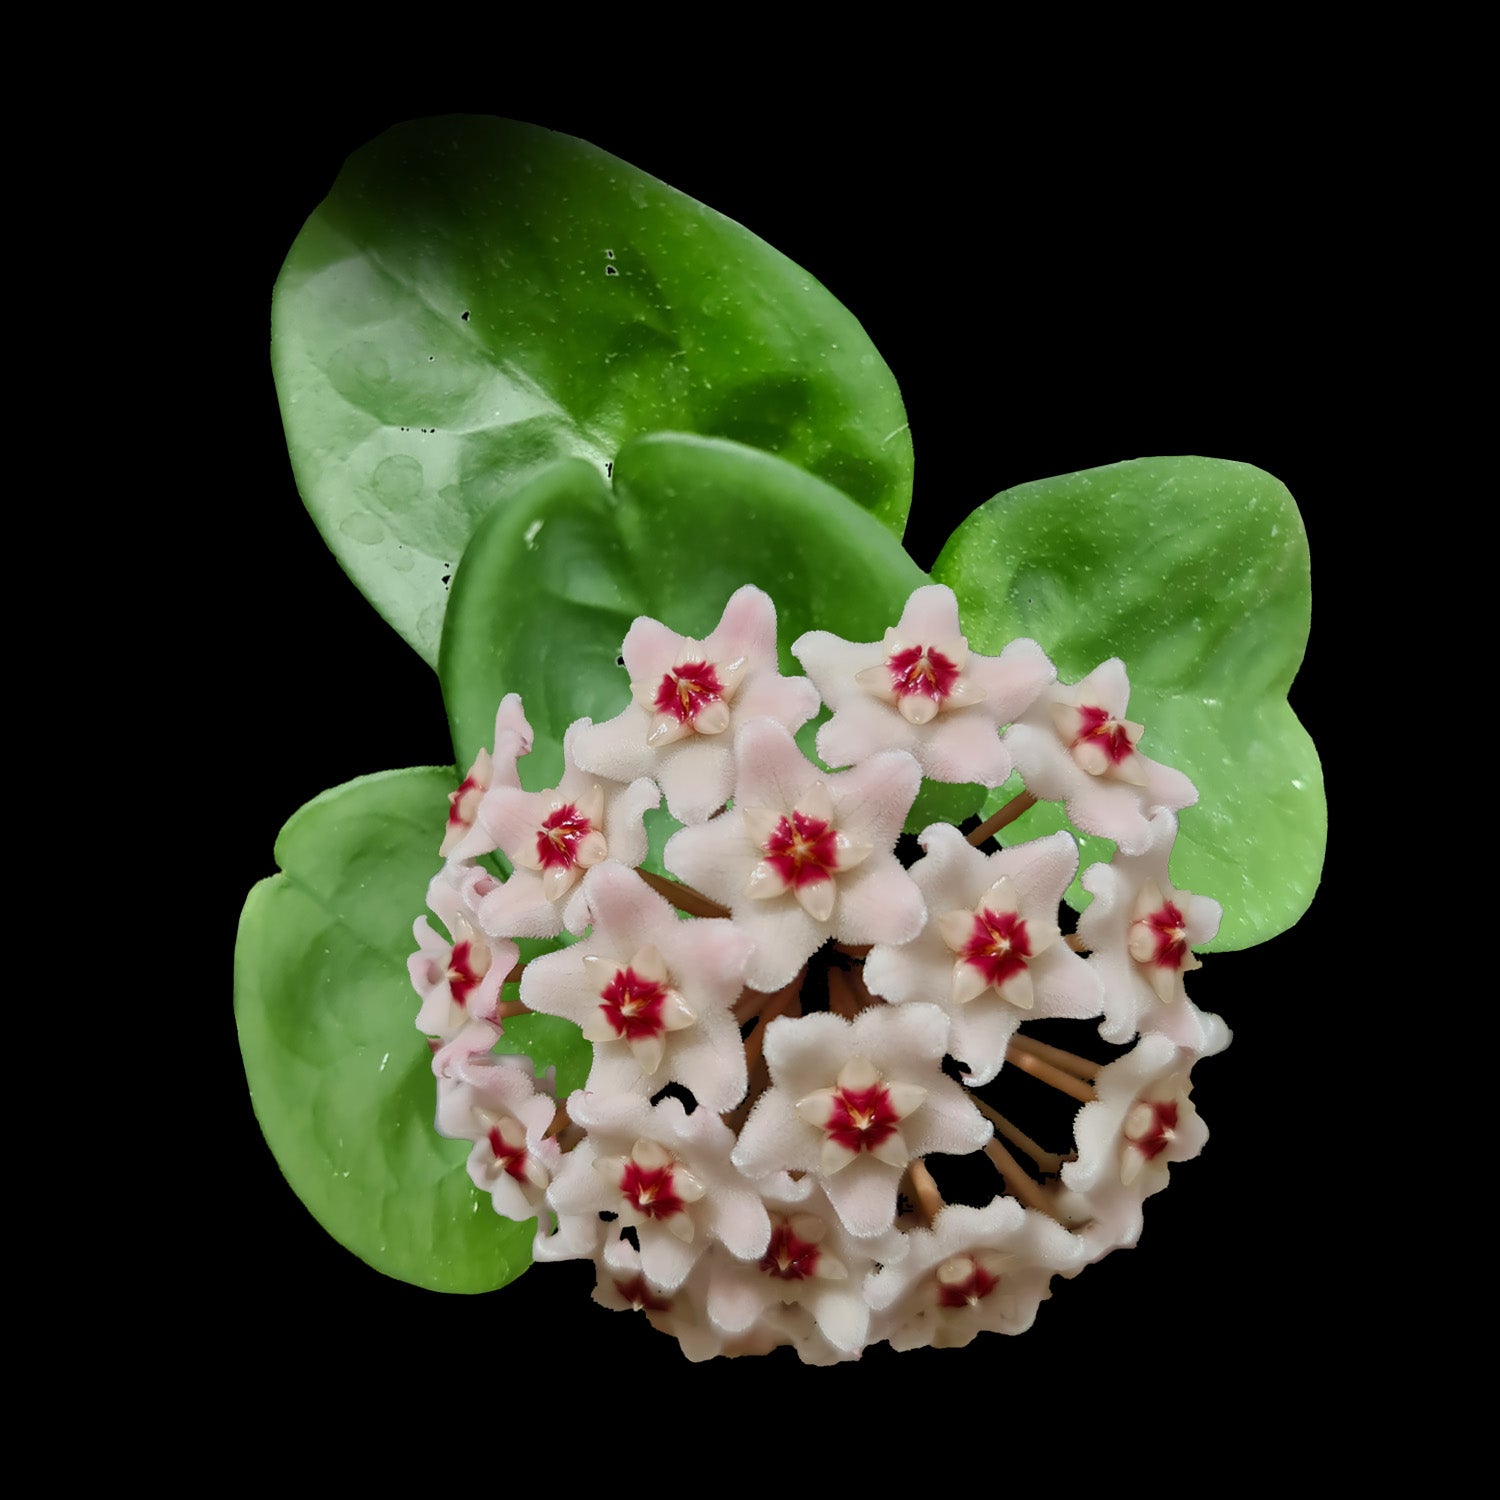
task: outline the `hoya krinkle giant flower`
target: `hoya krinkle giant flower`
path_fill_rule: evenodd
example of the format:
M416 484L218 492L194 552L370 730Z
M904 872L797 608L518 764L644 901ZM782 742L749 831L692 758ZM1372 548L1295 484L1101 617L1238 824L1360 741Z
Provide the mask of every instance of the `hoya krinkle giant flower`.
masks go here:
M759 589L739 589L703 641L638 618L621 648L632 701L614 719L569 729L560 786L531 794L515 772L531 738L519 702L502 704L494 744L453 798L446 865L431 892L452 944L418 924L419 1024L438 1033L439 1127L475 1142L469 1170L503 1216L537 1215L536 1257L594 1259L601 1305L641 1311L695 1359L791 1344L812 1364L854 1358L870 1343L964 1345L982 1330L1023 1331L1053 1281L1139 1235L1141 1201L1206 1139L1188 1095L1192 1061L1228 1040L1222 1022L1198 1012L1184 990L1192 943L1212 933L1215 905L1176 890L1166 873L1177 809L1195 798L1186 777L1139 756L1118 663L1065 690L1035 642L1018 641L993 659L969 653L952 593L931 585L915 592L884 644L854 645L811 631L796 646L834 715L818 734L820 751L850 768L831 771L805 757L791 736L819 707L812 684L776 672L775 608ZM526 1061L481 1051L513 1018L534 1011L575 1022L595 1054L584 1088L551 1102ZM985 851L992 836L1046 796L1060 797L1085 828L1113 833L1129 851L1083 872L1097 904L1070 933L1062 900L1079 864L1077 841L1066 831ZM1015 761L1027 787L986 823L927 826L914 850L899 841L924 777L998 783ZM1023 1073L1081 1106L1076 1149L1057 1153L1039 1145L1008 1082ZM662 853L670 878L649 869L642 816L659 792L682 823ZM943 1184L969 1158L991 1185L988 1207L949 1207ZM514 967L514 939L561 932L564 925L582 941ZM1085 1029L1076 1051L1027 1028L1062 1022ZM503 882L475 861L496 845L516 866ZM499 1003L501 969L521 980L518 1000Z

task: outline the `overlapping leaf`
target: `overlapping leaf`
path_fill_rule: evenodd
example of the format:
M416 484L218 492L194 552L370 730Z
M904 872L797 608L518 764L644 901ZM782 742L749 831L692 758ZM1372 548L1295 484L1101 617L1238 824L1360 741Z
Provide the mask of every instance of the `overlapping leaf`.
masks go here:
M385 618L429 661L437 660L447 576L486 511L561 456L581 455L602 468L631 437L666 428L730 438L777 452L842 489L900 536L910 499L912 454L896 381L852 315L809 275L743 227L594 146L541 128L485 117L449 117L402 124L355 154L293 245L277 285L273 311L273 363L294 471L310 512L345 569Z
M502 1286L527 1268L534 1225L499 1220L465 1173L468 1142L441 1139L434 1131L435 1089L428 1047L412 1023L418 1005L406 972L413 919L423 911L454 773L446 769L416 769L366 777L324 793L289 819L275 847L281 873L254 887L242 915L235 960L235 1005L242 1053L258 1120L284 1174L307 1208L340 1242L383 1272L429 1288L472 1293ZM538 1055L538 1070L557 1061L562 1089L577 1087L587 1070L589 1047L576 1037L528 1036L524 1025L505 1046Z
M909 593L927 580L889 531L837 490L781 460L731 443L665 433L629 443L615 462L612 485L592 464L569 460L541 475L482 525L455 579L439 669L458 759L465 765L492 736L495 706L504 692L519 691L536 734L535 750L520 765L526 784L536 790L556 784L562 772L562 734L575 718L611 719L629 700L629 683L617 660L623 638L636 616L650 615L686 636L711 632L732 592L748 582L760 586L776 602L783 673L801 674L788 648L801 633L819 627L856 639L877 639L898 616Z
M1318 753L1285 698L1304 653L1310 621L1309 560L1305 533L1294 500L1278 480L1246 464L1189 457L1138 460L1020 486L989 500L957 528L934 565L934 578L954 588L971 645L988 652L1023 634L1037 640L1057 664L1063 681L1075 681L1112 655L1124 659L1131 681L1130 717L1147 726L1142 752L1183 770L1198 786L1200 804L1182 814L1173 860L1174 883L1223 902L1226 917L1214 948L1240 948L1265 940L1293 924L1310 903L1319 879L1326 837L1326 808ZM1060 809L1039 807L1014 826L1014 838L1028 838L1061 824ZM1096 840L1095 857L1108 857L1109 844Z

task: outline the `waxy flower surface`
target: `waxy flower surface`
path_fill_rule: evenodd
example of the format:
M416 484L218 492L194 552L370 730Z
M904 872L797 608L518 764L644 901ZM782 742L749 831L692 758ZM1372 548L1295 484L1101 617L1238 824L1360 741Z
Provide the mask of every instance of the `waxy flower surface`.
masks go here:
M545 1135L556 1114L556 1100L535 1088L530 1058L471 1057L455 1067L455 1076L439 1081L437 1127L441 1135L475 1142L468 1164L469 1176L480 1189L490 1194L496 1214L518 1222L539 1218L538 1237L551 1228L551 1217L545 1208L545 1193L562 1159L559 1143Z
M1168 1186L1169 1166L1198 1156L1209 1135L1191 1101L1189 1071L1194 1055L1162 1035L1145 1035L1130 1052L1099 1071L1095 1081L1098 1099L1084 1106L1075 1123L1077 1158L1062 1168L1062 1183L1075 1192L1088 1195L1096 1221L1085 1229L1085 1238L1099 1245L1099 1254L1115 1245L1133 1245L1140 1232L1142 1200Z
M845 773L827 774L804 758L786 729L768 719L747 723L735 740L736 806L703 826L685 828L671 838L664 853L665 864L675 874L727 908L756 941L746 974L750 987L769 992L791 981L803 963L831 936L851 944L908 940L920 930L925 913L919 892L891 852L921 780L916 763L906 754L886 752Z
M966 1081L982 1085L997 1076L1012 1034L1027 1016L1085 1018L1102 1013L1103 989L1085 961L1062 942L1056 920L1059 904L1077 868L1077 846L1066 832L985 855L949 825L934 825L920 837L926 855L910 869L931 917L915 941L900 946L876 945L866 961L865 980L873 992L897 1004L935 1001L953 1021L949 1052L968 1066Z
M643 617L634 622L620 650L630 681L633 702L616 719L585 728L577 740L578 763L588 770L621 782L645 775L657 778L672 816L689 825L703 822L728 800L735 783L733 738L736 727L765 716L794 732L818 711L818 694L805 678L782 678L777 669L775 607L763 591L747 585L730 597L718 626L701 642L677 635L659 622Z
M902 1171L912 1159L930 1152L965 1153L981 1147L992 1129L941 1068L949 1028L946 1016L933 1005L865 1009L852 1023L830 1013L772 1021L765 1037L765 1055L772 1083L747 1120L733 1157L736 1165L757 1180L782 1170L815 1174L847 1231L864 1240L880 1234L892 1223Z
M754 1263L722 1258L712 1266L706 1306L715 1324L733 1336L742 1336L752 1330L773 1304L796 1304L805 1307L828 1342L844 1356L857 1354L868 1341L871 1308L863 1293L863 1283L881 1261L899 1261L907 1254L906 1238L893 1229L874 1239L858 1240L844 1228L828 1198L811 1178L803 1178L779 1194L773 1190L762 1193L771 1215L771 1235L766 1252Z
M675 1097L654 1105L639 1095L599 1097L580 1091L568 1099L568 1115L589 1134L572 1152L549 1192L549 1201L562 1217L614 1213L618 1220L606 1226L602 1253L607 1267L628 1270L629 1243L619 1235L622 1228L634 1229L639 1245L639 1266L654 1287L669 1292L679 1287L708 1245L716 1240L741 1259L763 1255L770 1239L770 1219L758 1195L729 1160L735 1137L717 1116L700 1107L689 1114Z
M515 787L494 787L481 805L479 818L516 869L508 881L489 890L478 906L479 918L486 931L509 936L548 937L558 935L567 920L563 905L587 870L608 858L633 866L645 859L648 843L643 820L645 812L659 804L659 790L645 777L626 784L580 770L574 758L575 743L589 726L585 719L570 728L564 742L565 772L554 790L531 794ZM567 924L574 931L580 916Z
M446 859L469 859L492 851L496 846L487 828L479 822L480 809L491 787L519 788L521 784L517 766L518 759L531 751L534 734L524 715L518 694L506 694L497 712L493 741L494 753L481 748L465 780L449 796L448 822L439 852Z
M429 886L428 902L452 935L448 943L436 935L425 917L418 917L413 928L419 950L407 960L411 982L424 1001L415 1021L419 1029L446 1042L455 1039L470 1023L494 1021L503 981L520 956L516 944L484 935L473 922L449 866ZM492 1034L483 1049L494 1044Z
M1052 1274L1072 1274L1085 1262L1085 1246L1059 1223L1006 1197L981 1209L947 1205L928 1229L916 1229L907 1235L907 1256L878 1270L867 1283L870 1302L893 1348L963 1347L983 1331L1017 1334L1031 1325L1040 1302L1048 1297Z
M1089 965L1100 977L1107 1008L1101 1034L1109 1041L1123 1044L1142 1031L1160 1033L1205 1056L1223 1049L1229 1034L1219 1018L1199 1011L1187 998L1183 976L1202 966L1191 950L1217 934L1221 913L1218 902L1175 889L1168 876L1168 859L1176 831L1176 817L1164 809L1152 814L1149 839L1142 853L1090 867L1082 883L1096 898L1079 918L1078 935L1090 950Z
M885 748L913 753L926 776L938 781L1000 785L1010 775L1011 762L999 730L1026 710L1057 673L1035 642L1016 640L997 658L971 653L960 629L956 597L949 588L933 585L913 592L900 619L881 642L855 643L821 631L804 634L791 648L834 714L817 732L817 753L832 766L850 766Z
M617 720L567 730L563 781L551 792L524 792L515 768L531 737L518 700L502 704L494 744L450 801L449 860L429 892L451 940L419 921L411 974L434 1045L441 1132L472 1141L468 1172L504 1218L536 1219L535 1260L593 1259L600 1305L643 1314L695 1361L793 1346L804 1363L838 1364L883 1338L897 1348L964 1346L980 1332L1023 1332L1058 1277L1139 1236L1142 1203L1206 1138L1187 1093L1192 1060L1225 1044L1228 1030L1187 1000L1182 981L1217 922L1217 904L1176 889L1167 877L1178 807L1194 797L1187 779L1140 756L1119 662L1064 688L1035 644L1019 640L993 659L969 653L947 589L920 588L884 642L861 645L810 631L796 647L834 712L817 743L849 770L829 770L805 758L791 735L819 706L810 683L777 675L774 609L757 589L736 592L715 632L699 643L639 618L623 646L636 700ZM559 1106L514 1059L490 1055L512 1017L531 1013L572 1021L592 1050L585 1086ZM1011 740L1026 792L968 836L945 822L924 829L918 858L896 845L924 777L998 784L1009 774ZM1064 798L1077 825L1118 839L1121 851L1081 875L1095 902L1070 934L1062 901L1079 867L1076 837L1063 831L989 852L976 846L1045 797ZM1076 1110L1075 1152L1053 1153L1010 1116L1005 1074L1013 1066ZM1103 1041L1135 1046L1112 1063L1026 1028L1099 1019ZM648 869L644 814L663 794L682 822L661 855L671 879ZM971 1207L943 1201L949 1160L963 1157L991 1184L991 1200ZM521 964L512 936L553 937L565 927L580 940ZM503 880L475 860L495 847L515 866ZM500 1004L501 983L518 973L520 999Z
M1111 658L1075 684L1050 686L1007 732L1006 739L1016 767L1032 795L1066 802L1068 816L1084 831L1114 840L1125 853L1139 853L1149 840L1148 815L1159 806L1176 811L1194 804L1198 794L1187 776L1142 755L1136 747L1146 728L1125 718L1130 688L1123 662Z
M741 992L754 940L738 925L721 920L680 920L672 907L633 871L609 861L590 872L581 892L593 925L590 937L558 953L532 961L522 978L521 999L534 1010L563 1017L578 1024L596 1052L587 1087L596 1094L654 1093L669 1081L684 1085L704 1107L722 1113L742 1100L747 1086L745 1058L732 1008Z

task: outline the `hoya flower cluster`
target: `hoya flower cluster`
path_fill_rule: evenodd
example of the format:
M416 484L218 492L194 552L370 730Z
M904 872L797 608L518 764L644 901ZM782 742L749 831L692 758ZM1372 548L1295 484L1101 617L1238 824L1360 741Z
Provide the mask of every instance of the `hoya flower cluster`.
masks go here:
M1227 1045L1227 1028L1188 1000L1183 983L1221 916L1216 902L1174 888L1167 872L1178 812L1197 797L1188 779L1142 754L1143 726L1127 719L1129 683L1119 660L1065 685L1037 644L1019 639L994 658L968 651L951 591L919 588L883 640L863 644L812 631L790 647L807 676L780 675L773 601L752 586L738 590L705 640L685 639L657 620L637 619L621 647L631 701L614 720L571 726L559 786L528 793L516 769L533 740L519 699L501 703L493 740L455 794L429 903L445 931L418 920L411 972L434 1053L440 1131L474 1142L468 1170L504 1217L536 1221L536 1259L592 1258L601 1304L641 1311L695 1360L793 1345L809 1363L855 1358L869 1344L962 1346L981 1332L1028 1328L1051 1283L1139 1236L1142 1204L1207 1138L1190 1099L1192 1062ZM527 1010L570 1019L594 1048L586 1087L559 1102L527 1061L493 1051L507 1018ZM1066 934L1060 901L1078 870L1078 843L1064 832L985 853L982 845L1039 799L1062 800L1075 827L1115 841L1116 857L1082 873L1093 903ZM1015 772L1026 789L968 835L942 822L897 846L923 780L999 787ZM662 803L681 826L664 846L668 879L647 871L646 812ZM1070 1139L1054 1151L1023 1113L1034 1094L1061 1104ZM522 965L516 940L566 934L578 941ZM832 712L816 733L817 765L793 738L823 707ZM1068 1022L1094 1039L1083 1052L1057 1044ZM501 882L477 861L498 850L514 872ZM504 981L519 977L519 1000L502 1000Z

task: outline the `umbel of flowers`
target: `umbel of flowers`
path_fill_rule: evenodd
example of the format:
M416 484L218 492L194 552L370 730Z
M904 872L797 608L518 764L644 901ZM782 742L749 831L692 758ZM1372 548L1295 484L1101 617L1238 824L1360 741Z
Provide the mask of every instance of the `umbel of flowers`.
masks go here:
M952 1346L1029 1327L1052 1281L1138 1239L1144 1202L1207 1138L1190 1098L1192 1063L1226 1046L1229 1031L1185 994L1194 948L1217 932L1218 904L1172 887L1168 867L1178 812L1197 798L1189 780L1143 753L1148 727L1129 720L1126 668L1116 659L1065 685L1037 644L1020 639L992 658L968 650L952 592L921 587L882 640L863 644L812 631L791 646L807 676L779 675L773 601L752 586L739 590L701 642L638 618L621 647L632 702L615 720L571 726L559 786L528 793L516 769L533 739L518 698L501 702L493 742L455 793L429 902L445 933L418 919L411 970L437 1076L439 1131L473 1142L468 1171L504 1217L536 1221L535 1259L592 1258L600 1304L640 1311L694 1360L791 1346L813 1364L854 1358L870 1343ZM528 1010L572 1020L594 1048L586 1087L559 1101L526 1060L493 1051L508 1017ZM996 849L992 836L1043 798L1061 800L1074 827L1115 841L1115 856L1082 872L1093 900L1071 933L1062 930L1062 896L1078 871L1078 844L1066 831ZM1015 772L1025 789L968 833L941 822L906 840L901 831L924 779L998 787ZM671 879L646 871L645 813L663 801L680 826L662 856ZM515 940L566 933L579 941L522 965ZM832 712L815 736L824 769L803 756L793 736L823 705ZM1023 1110L1061 1103L1062 1149ZM502 882L477 861L498 851L514 871ZM1094 1040L1058 1046L1069 1025ZM502 1001L503 982L519 978L519 1000Z

